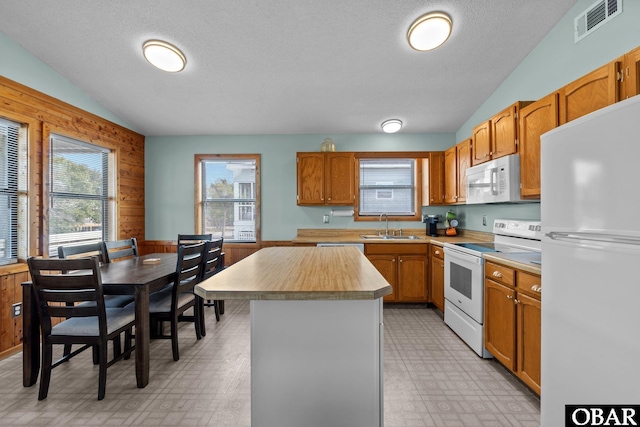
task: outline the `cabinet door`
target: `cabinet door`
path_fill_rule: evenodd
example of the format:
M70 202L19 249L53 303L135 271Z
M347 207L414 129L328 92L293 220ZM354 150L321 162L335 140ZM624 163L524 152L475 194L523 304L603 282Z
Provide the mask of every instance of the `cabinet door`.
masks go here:
M452 204L457 202L457 195L458 185L457 180L458 176L457 169L457 150L456 146L454 146L444 152L444 202L447 204Z
M541 388L541 301L518 292L517 297L517 340L518 344L517 355L517 375L523 381L539 395Z
M624 55L624 61L620 79L622 84L621 91L621 99L625 99L640 94L640 46Z
M472 149L472 165L476 165L487 161L491 159L491 130L490 121L486 121L475 127L472 133L473 144Z
M430 152L427 161L423 161L423 178L428 175L428 180L423 180L423 184L422 201L423 205L435 205L444 203L444 152ZM429 170L425 171L425 166ZM428 191L425 191L425 186Z
M517 104L509 107L497 114L490 120L492 128L491 129L492 142L491 147L491 158L493 159L512 154L517 153L517 114L518 108Z
M485 279L485 300L484 304L485 316L484 322L485 344L486 349L500 362L513 371L515 371L516 366L515 351L516 330L515 326L516 316L516 311L514 301L515 291L505 286L499 284L489 279Z
M393 293L383 297L383 302L392 302L397 300L397 264L395 255L367 255L367 257L373 265L381 274L393 288Z
M332 152L326 154L325 163L324 167L325 171L326 204L332 204L353 205L355 199L354 195L355 169L354 156L354 152Z
M540 136L544 133L558 126L558 97L557 93L553 93L523 108L520 112L519 128L520 134L520 148L521 198L540 198Z
M297 205L313 205L324 204L324 156L322 152L316 153L297 153Z
M427 302L427 261L426 256L408 255L402 255L398 257L398 275L399 291L398 300L404 302Z
M612 104L619 100L619 89L617 78L620 67L620 61L614 61L599 68L567 85L559 90L560 114L560 124L564 124L570 121L597 110Z
M432 302L440 311L444 312L444 261L441 259L435 257L431 257L431 298Z
M462 203L466 202L466 171L471 165L471 138L457 144L457 168L458 178L457 183L458 187L457 192L458 195L457 200L458 203Z

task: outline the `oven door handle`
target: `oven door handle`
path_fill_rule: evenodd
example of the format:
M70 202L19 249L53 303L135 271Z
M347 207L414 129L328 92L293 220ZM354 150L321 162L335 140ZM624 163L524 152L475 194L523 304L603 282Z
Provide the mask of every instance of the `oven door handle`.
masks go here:
M451 261L459 260L465 262L476 264L482 264L482 257L475 256L454 250L455 249L444 248L445 252L445 260L449 256Z

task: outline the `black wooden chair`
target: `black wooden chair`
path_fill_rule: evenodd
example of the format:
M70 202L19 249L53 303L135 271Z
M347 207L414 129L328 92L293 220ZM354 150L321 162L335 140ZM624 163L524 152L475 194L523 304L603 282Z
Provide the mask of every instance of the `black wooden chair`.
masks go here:
M205 254L203 260L202 276L201 281L209 278L221 271L224 267L224 253L222 252L223 242L223 238L220 238L206 242L205 249ZM208 300L204 305L207 306L213 306L214 308L216 319L218 322L220 319L220 314L219 304L222 302L218 300ZM206 335L206 332L203 326L202 335Z
M121 240L104 242L105 246L105 254L106 262L110 263L121 259L138 257L138 251L137 242L136 238L130 238Z
M96 256L101 264L110 262L107 256L108 251L104 242L96 242L87 244L72 246L58 246L58 257L61 259L71 259L84 258L92 256ZM126 306L134 301L134 295L104 295L105 308L121 308ZM114 357L121 355L121 343L119 337L113 341ZM64 355L69 355L71 352L71 345L65 345L64 351ZM97 353L94 352L94 363L98 363Z
M107 368L125 356L129 356L134 347L131 346L131 332L135 322L135 313L133 307L121 308L106 308L104 299L98 257L77 259L45 259L29 258L28 262L36 304L41 325L42 339L42 367L38 400L47 398L52 369L90 347L95 348L98 356L99 374L98 401L105 397ZM118 339L123 331L125 335L125 351L108 362L107 357L108 341ZM85 344L81 348L52 363L53 345ZM53 326L55 318L66 319ZM69 271L74 274L65 274Z
M191 245L197 243L211 241L212 239L212 234L178 234L178 241L177 239L178 246L183 245Z
M196 284L201 280L205 242L192 245L178 245L178 253L175 279L171 288L150 295L149 308L152 325L165 321L170 321L171 335L157 334L154 338L171 339L173 356L175 361L179 360L178 337L178 322L183 321L194 322L196 338L201 339L202 323L204 319L202 313L202 299L194 294L193 290ZM190 308L193 308L193 316L188 316L183 313Z

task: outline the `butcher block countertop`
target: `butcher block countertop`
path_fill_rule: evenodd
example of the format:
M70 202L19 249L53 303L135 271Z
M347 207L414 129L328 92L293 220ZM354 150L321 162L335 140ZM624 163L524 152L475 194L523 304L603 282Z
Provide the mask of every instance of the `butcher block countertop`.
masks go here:
M366 300L377 299L392 293L392 288L361 251L354 247L272 247L263 249L236 263L210 278L195 286L195 294L207 300L247 299L252 300Z

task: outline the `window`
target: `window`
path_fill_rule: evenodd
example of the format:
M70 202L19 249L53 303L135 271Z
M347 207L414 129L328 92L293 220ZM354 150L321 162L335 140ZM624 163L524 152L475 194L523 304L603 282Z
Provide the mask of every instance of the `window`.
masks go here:
M386 158L367 159L361 158L359 162L359 216L378 216L383 213L396 217L416 217L416 192L416 159Z
M26 258L26 245L24 229L27 223L26 218L26 182L27 173L26 128L17 123L0 119L0 265L8 264L17 262L18 258Z
M58 135L51 135L49 168L50 180L49 225L49 256L56 256L58 246L69 246L109 240L110 219L113 209L110 205L112 200L109 196L110 166L110 150Z
M196 223L198 233L210 233L215 237L223 237L226 242L258 242L259 235L259 155L196 155L197 180L196 189L199 198L197 202Z

